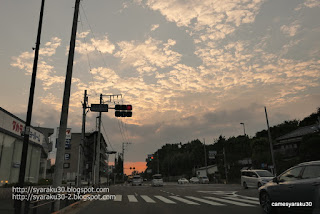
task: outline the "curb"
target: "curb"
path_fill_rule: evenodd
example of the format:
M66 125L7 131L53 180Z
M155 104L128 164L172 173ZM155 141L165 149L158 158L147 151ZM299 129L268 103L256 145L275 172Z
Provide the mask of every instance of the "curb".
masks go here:
M65 214L72 210L73 209L75 209L79 207L79 206L85 202L89 202L90 201L81 200L79 201L78 201L66 207L65 207L62 209L52 213L53 214Z

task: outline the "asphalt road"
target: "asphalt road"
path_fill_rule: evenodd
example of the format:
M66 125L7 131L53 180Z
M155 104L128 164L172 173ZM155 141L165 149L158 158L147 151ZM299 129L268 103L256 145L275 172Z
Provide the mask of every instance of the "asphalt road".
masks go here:
M253 214L263 214L259 204L257 190L253 189L243 190L240 185L206 184L188 184L180 185L173 183L168 183L161 187L151 187L150 183L145 183L141 186L120 185L110 186L110 192L106 195L115 195L116 200L94 200L86 203L69 213L87 214L88 213L103 213L122 214L126 213L149 214L175 214L179 213L188 214L213 213L218 214L236 214L240 213Z

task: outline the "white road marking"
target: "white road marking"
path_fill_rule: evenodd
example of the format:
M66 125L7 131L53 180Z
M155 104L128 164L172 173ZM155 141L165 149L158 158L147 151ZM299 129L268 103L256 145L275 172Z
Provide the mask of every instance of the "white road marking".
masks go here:
M240 206L247 206L254 207L254 205L247 204L239 202L229 200L225 199L218 198L212 197L205 197L205 198L221 202L232 204Z
M254 197L250 197L246 196L236 195L242 198L248 199L252 200L259 201L259 198Z
M155 197L162 201L166 203L173 204L177 204L175 202L168 199L162 196L153 196Z
M250 203L260 205L260 203L259 202L250 200L238 198L236 197L223 197L226 199L233 200L237 201Z
M116 201L122 201L122 195L116 195L115 199L113 200Z
M199 205L199 204L194 202L180 197L174 196L168 196L176 200L183 202L187 204L195 205Z
M226 205L215 202L203 199L190 196L186 196L187 198L202 202L208 204L216 206L224 206Z
M129 202L138 202L138 201L134 195L128 195L128 198Z
M155 201L148 196L146 195L141 195L141 196L146 202L151 203L157 203Z

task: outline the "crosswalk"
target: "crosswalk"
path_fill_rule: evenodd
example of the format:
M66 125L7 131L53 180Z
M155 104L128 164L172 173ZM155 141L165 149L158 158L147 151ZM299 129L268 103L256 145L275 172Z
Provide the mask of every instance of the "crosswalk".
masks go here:
M140 195L134 194L136 195L115 195L114 202L121 202L125 201L131 203L139 203L139 202L155 204L155 203L176 204L180 203L190 205L203 205L203 204L215 206L228 206L232 205L244 207L259 207L259 200L258 198L242 196L236 195L238 196L228 196L226 195L221 197L213 196L184 196L170 195L166 196L156 195L151 196L145 195Z

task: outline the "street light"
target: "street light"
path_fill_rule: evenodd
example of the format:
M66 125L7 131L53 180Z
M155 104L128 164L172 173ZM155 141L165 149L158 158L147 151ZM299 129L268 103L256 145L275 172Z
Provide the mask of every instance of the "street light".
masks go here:
M239 123L242 125L243 125L244 132L244 136L246 136L245 129L245 124L243 123Z

